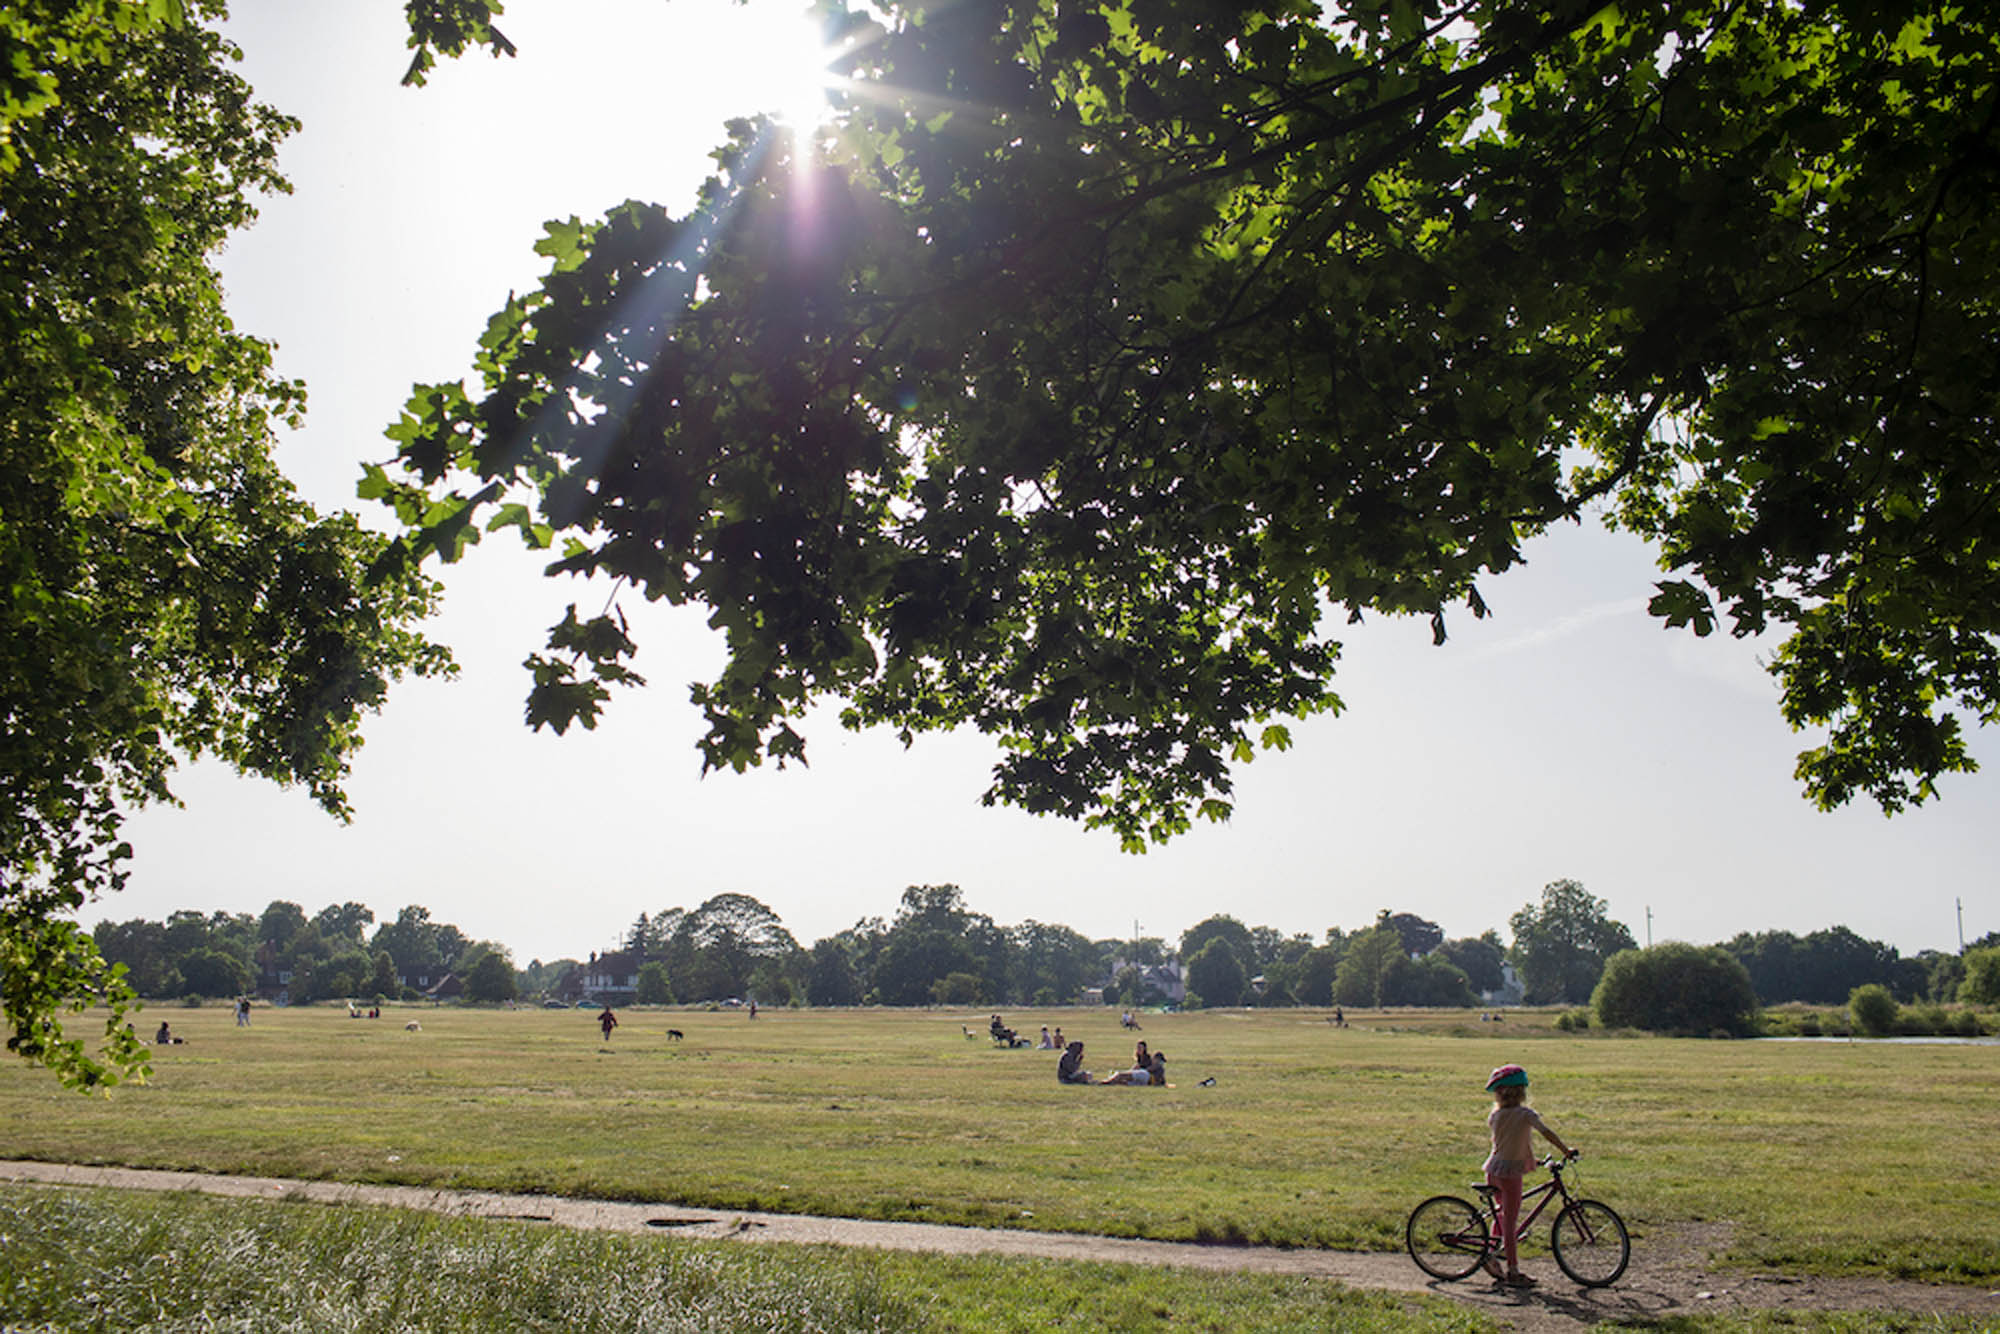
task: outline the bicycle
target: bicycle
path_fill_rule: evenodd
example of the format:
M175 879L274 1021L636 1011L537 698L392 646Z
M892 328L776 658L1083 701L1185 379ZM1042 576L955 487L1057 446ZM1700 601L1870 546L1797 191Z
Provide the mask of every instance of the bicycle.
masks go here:
M1515 1235L1518 1242L1554 1199L1563 1202L1551 1225L1551 1246L1555 1260L1567 1276L1582 1287L1608 1286L1623 1274L1630 1258L1630 1236L1620 1216L1606 1204L1574 1195L1562 1175L1569 1162L1550 1155L1539 1162L1551 1172L1550 1179L1525 1193ZM1492 1186L1476 1183L1482 1202L1477 1206L1461 1197L1442 1195L1425 1200L1413 1210L1406 1227L1406 1245L1413 1260L1430 1276L1454 1282L1497 1260L1502 1251Z

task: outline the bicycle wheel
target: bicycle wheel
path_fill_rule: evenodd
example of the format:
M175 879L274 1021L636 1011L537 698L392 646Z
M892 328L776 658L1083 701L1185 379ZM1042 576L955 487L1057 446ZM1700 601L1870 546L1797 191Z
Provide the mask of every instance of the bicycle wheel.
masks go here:
M1489 1233L1485 1218L1471 1203L1459 1197L1439 1196L1425 1200L1413 1210L1406 1227L1406 1245L1413 1260L1430 1276L1449 1281L1461 1279L1472 1273L1487 1255Z
M1584 1287L1606 1286L1616 1281L1625 1270L1631 1253L1627 1227L1612 1208L1596 1200L1578 1199L1568 1204L1557 1218L1552 1229L1552 1253L1564 1273Z

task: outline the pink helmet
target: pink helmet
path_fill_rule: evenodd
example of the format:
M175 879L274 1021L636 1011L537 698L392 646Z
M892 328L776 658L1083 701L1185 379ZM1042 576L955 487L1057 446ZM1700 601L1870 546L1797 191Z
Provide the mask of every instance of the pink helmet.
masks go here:
M1486 1085L1487 1092L1498 1088L1517 1086L1526 1087L1529 1081L1527 1073L1522 1066L1515 1064L1508 1064L1495 1069L1492 1073Z

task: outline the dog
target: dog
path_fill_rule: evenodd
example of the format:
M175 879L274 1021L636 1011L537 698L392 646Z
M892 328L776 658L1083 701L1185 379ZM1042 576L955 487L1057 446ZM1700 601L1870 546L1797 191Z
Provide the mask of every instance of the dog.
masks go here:
M419 1021L413 1019L405 1023L405 1030L411 1032L421 1032L421 1025Z
M676 1028L669 1028L667 1031L667 1038L672 1041L679 1041L684 1039L684 1033Z

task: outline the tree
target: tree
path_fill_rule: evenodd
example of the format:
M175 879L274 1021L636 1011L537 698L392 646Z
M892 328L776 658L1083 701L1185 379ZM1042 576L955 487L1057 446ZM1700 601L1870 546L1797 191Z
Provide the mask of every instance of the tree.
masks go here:
M1958 999L1967 1004L1989 1006L2000 1005L2000 944L1986 947L1969 949L1964 956L1964 976L1958 991Z
M663 955L671 932L663 929L658 921L641 912L627 932L624 943L626 949L642 960L657 959Z
M1490 929L1478 937L1446 940L1437 947L1438 953L1464 973L1472 990L1481 993L1498 991L1504 984L1503 964L1505 957L1505 949L1496 931Z
M1104 1003L1137 1007L1144 1006L1147 988L1144 975L1136 965L1127 964L1115 973L1103 994Z
M367 988L372 994L382 997L399 997L403 989L396 973L393 957L385 950L376 950L373 956Z
M238 957L224 950L204 946L193 951L179 961L179 970L183 979L183 995L213 998L239 995L248 989L250 978L249 971Z
M1414 960L1404 953L1389 959L1381 972L1379 1004L1433 1007L1470 1007L1476 999L1465 973L1443 957L1433 953Z
M1546 885L1539 905L1526 905L1509 919L1514 937L1512 954L1530 1004L1583 1004L1590 998L1607 960L1620 950L1636 946L1627 928L1606 916L1607 903L1590 895L1580 882L1564 879Z
M1804 999L1798 980L1798 955L1801 943L1793 932L1769 931L1760 933L1740 933L1722 946L1744 965L1759 997L1766 1004L1776 1004L1789 1000Z
M1203 1005L1210 1007L1226 1007L1240 1004L1248 984L1248 978L1236 949L1224 934L1210 937L1195 953L1187 958L1186 979L1188 991L1199 996Z
M90 933L93 941L105 963L125 967L125 981L137 995L145 998L180 995L181 975L166 952L164 929L161 924L143 919L134 919L126 923L102 922Z
M366 938L366 928L376 920L373 911L363 904L347 900L341 904L324 907L311 919L323 938L361 944Z
M684 999L713 999L743 995L755 967L761 960L788 957L798 952L798 944L774 911L750 895L724 893L713 896L677 922L675 937L686 941L694 953L692 968L676 974L682 978Z
M1218 914L1205 919L1188 928L1182 935L1179 946L1180 957L1190 962L1212 939L1221 939L1227 942L1239 962L1253 960L1257 957L1251 932L1241 921L1227 914Z
M281 950L309 925L302 907L295 903L281 900L271 902L258 920L258 937L260 944Z
M1042 1003L1035 998L1046 993L1056 1002L1073 1000L1080 995L1096 961L1096 948L1085 936L1069 927L1039 923L1031 919L1007 930L1010 946L1012 996L1016 1003Z
M517 993L517 979L510 959L502 950L487 947L481 951L466 972L464 986L467 999L474 1002L501 1003L515 1000Z
M119 837L126 809L172 798L170 780L180 756L214 756L245 772L304 787L332 815L347 816L343 784L361 720L399 674L443 672L449 659L409 628L430 610L435 589L406 564L376 564L385 543L349 515L316 513L276 469L274 427L299 420L304 391L274 373L269 347L230 326L212 258L231 233L254 219L253 196L286 188L275 168L277 146L293 122L254 101L229 64L237 53L209 27L223 14L218 0L107 4L22 0L0 12L0 219L0 631L0 985L11 1050L86 1088L140 1070L144 1049L124 1023L128 994L66 915L123 883L131 848ZM69 999L109 1002L103 1040L94 1055L62 1031Z
M1747 968L1727 949L1669 942L1656 946L1621 951L1608 960L1590 1001L1600 1024L1610 1028L1624 1027L1687 1036L1709 1036L1716 1033L1747 1037L1756 1031L1759 1013L1757 994Z
M1291 739L1280 719L1338 708L1328 609L1428 616L1436 636L1549 525L1593 515L1656 542L1665 572L1649 605L1668 627L1787 635L1771 660L1787 722L1825 732L1798 760L1806 795L1826 807L1866 794L1893 813L1972 765L1961 722L2000 716L2000 517L1987 488L2000 352L1991 89L2000 75L1995 17L1961 4L1464 4L1050 0L943 6L886 0L843 68L860 84L831 132L787 138L738 122L696 209L683 218L638 202L547 228L548 277L495 314L474 358L477 383L418 386L394 432L400 457L363 484L398 514L407 559L454 559L496 527L561 551L551 575L599 574L646 597L703 604L727 641L726 665L698 690L706 768L801 759L800 720L818 696L845 697L844 724L919 732L971 724L1005 747L985 798L1109 828L1131 849L1230 813L1231 767ZM634 682L628 627L615 608L562 620L531 664L530 723L593 726L612 687ZM413 4L412 77L472 42L511 51L481 0Z
M1300 1004L1315 1006L1332 1006L1335 1002L1335 981L1342 951L1330 945L1322 945L1312 950L1301 962L1293 991Z
M377 930L372 942L372 950L388 952L394 961L398 974L412 985L420 977L441 973L446 962L440 948L439 927L430 920L429 910L421 905L408 905L401 910L395 922L385 922Z
M986 915L970 909L958 885L947 884L906 886L896 919L883 937L873 976L880 1000L892 1004L925 1004L932 996L932 985L951 972L970 972L981 978L980 995L989 1003L999 1003L1008 993L1013 960L1013 938Z
M1904 960L1894 947L1861 938L1845 926L1835 926L1801 937L1782 931L1738 935L1724 946L1745 964L1761 998L1768 1004L1792 999L1818 1004L1841 1004L1854 988L1871 982L1885 985L1906 999L1917 1000L1927 984L1928 972L1918 960Z
M358 947L349 947L315 962L304 963L295 977L295 989L307 1000L353 999L368 989L374 975L373 962L368 954Z
M807 1003L816 1006L851 1006L861 1003L863 992L860 977L847 944L837 936L817 941L811 948L807 984Z
M1334 983L1335 1002L1343 1006L1379 1006L1386 1003L1384 992L1384 978L1392 963L1408 961L1398 935L1386 925L1357 933L1348 939L1336 971Z
M930 983L929 998L932 1003L950 1006L978 1005L986 1000L983 981L977 974L965 972L950 972Z
M877 956L873 973L874 988L881 1003L893 1005L922 1005L931 1001L933 984L953 973L979 975L979 961L969 942L962 935L933 928L911 927L892 930L884 941Z
M1396 932L1405 954L1414 957L1428 954L1439 947L1444 939L1444 932L1437 924L1410 913L1388 914L1385 909L1379 915L1378 925L1384 925Z
M637 976L635 999L637 1003L648 1005L665 1005L673 1003L673 995L665 965L656 959L641 964Z

